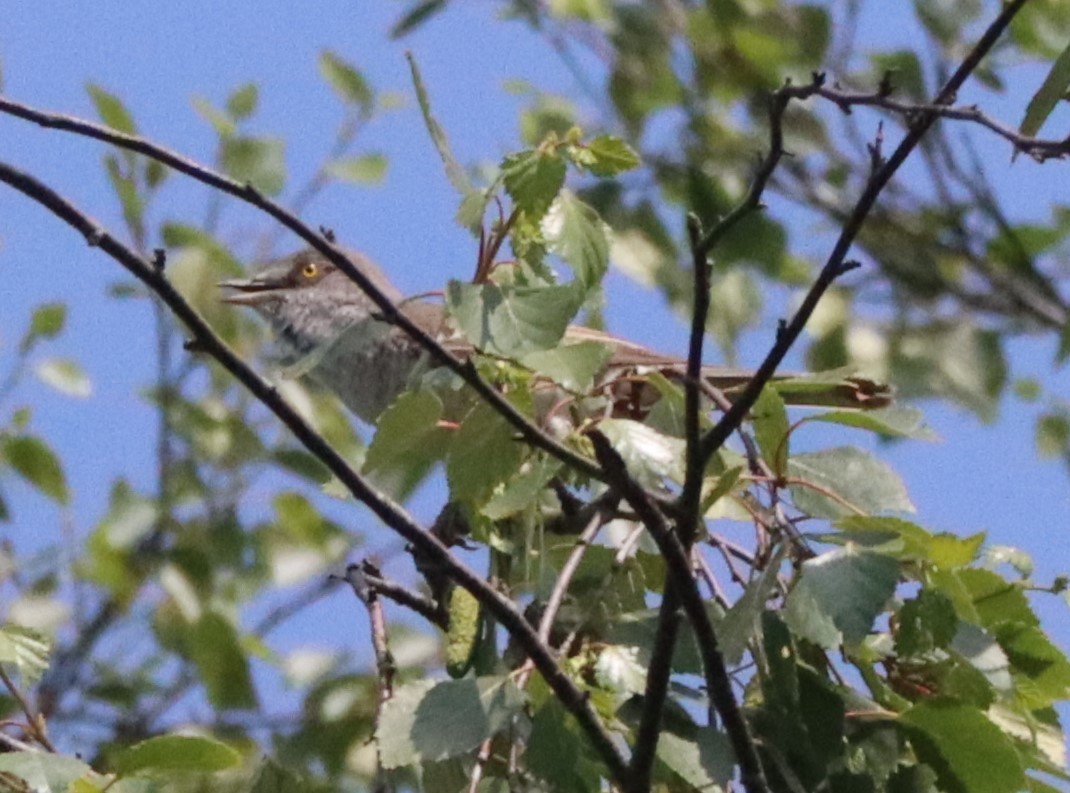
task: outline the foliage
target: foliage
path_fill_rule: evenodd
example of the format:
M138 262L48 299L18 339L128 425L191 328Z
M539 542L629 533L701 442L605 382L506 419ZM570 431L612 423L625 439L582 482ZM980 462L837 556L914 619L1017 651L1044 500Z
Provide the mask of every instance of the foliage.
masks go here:
M811 450L814 427L921 443L932 438L916 410L900 405L872 410L791 408L792 398L851 382L846 365L898 384L900 398L940 395L989 418L1011 379L1005 346L1013 335L1049 333L1065 353L1068 321L1052 265L1066 242L1067 218L1015 226L941 123L922 140L923 178L884 192L854 241L877 279L841 280L826 294L807 355L819 378L765 383L725 443L696 463L695 446L747 393L746 383L698 398L678 371L646 373L659 402L629 406L599 380L609 353L603 340L566 335L581 311L595 320L611 258L697 321L731 359L772 287L810 285L820 270L791 249L784 221L747 203L755 149L776 151L779 124L791 161L770 160L769 194L797 202L840 227L884 154L855 118L832 116L852 104L811 72L828 69L908 130L925 108L897 114L886 93L927 102L933 76L960 62L982 3L915 4L932 52L854 52L850 20L818 5L779 2L637 3L501 3L537 35L609 49L606 117L592 130L562 101L536 93L524 114L525 146L479 172L462 167L433 111L433 92L411 60L417 103L458 201L457 222L480 238L473 280L448 283L443 301L457 328L480 352L454 372L437 369L385 411L367 444L331 396L293 379L278 387L340 455L383 492L405 498L431 474L444 481L449 501L423 537L482 568L478 576L413 544L409 580L395 583L368 571L353 585L370 618L376 668L366 670L340 651L322 658L276 655L270 633L334 589L323 581L362 545L345 509L352 490L328 457L296 442L215 359L179 356L180 335L157 300L158 370L147 398L161 415L156 492L114 482L107 511L67 567L54 546L38 560L0 556L4 570L25 565L0 643L6 710L20 727L0 758L0 780L14 790L334 790L361 787L453 790L760 789L740 745L756 753L769 791L1045 791L1070 782L1057 706L1070 698L1070 659L1046 637L1031 596L1066 593L1068 580L1034 581L1028 553L926 528L896 471L869 451L850 445ZM221 106L193 101L217 137L215 169L261 195L293 195L300 210L332 179L367 188L384 177L387 159L358 147L360 129L382 118L392 103L343 55L325 50L318 68L345 111L332 151L307 184L293 189L283 140L250 131L265 85L239 85ZM248 359L263 347L265 328L217 299L214 283L243 269L218 228L153 220L157 200L175 175L155 158L121 147L103 160L134 248L168 247L165 276L225 342ZM61 460L16 396L29 373L67 397L88 398L92 384L75 361L45 354L65 329L66 307L56 301L34 311L1 386L0 487L22 481L62 506L71 499ZM1030 3L977 77L998 90L1004 65L1023 53L1054 63L1019 132L1032 137L1067 89L1067 56L1046 43L1068 23L1055 4ZM493 383L521 419L565 418L544 448L518 441L516 418L472 396L456 418L448 410L476 376ZM1036 426L1040 452L1070 460L1068 409L1058 398L1019 384L1019 393L1046 404ZM254 670L266 665L286 672L299 701L281 727ZM139 128L121 98L94 84L88 91L103 125L129 136ZM450 2L412 2L393 31L400 37L438 20ZM56 751L89 718L92 751ZM18 623L31 610L60 615L41 634ZM797 82L777 115L763 100L789 77ZM382 621L384 597L424 622ZM115 299L150 297L142 282L118 282ZM199 724L180 725L182 698L198 698ZM374 495L375 512L398 531L392 501ZM105 650L125 630L138 638L118 659ZM68 615L68 577L82 600L77 619ZM695 309L706 276L714 310ZM7 503L0 491L0 520L22 525ZM717 690L716 663L726 668L727 693ZM271 470L271 499L255 481ZM541 404L553 380L554 415ZM1045 152L1018 138L1017 151ZM740 545L740 525L757 539Z

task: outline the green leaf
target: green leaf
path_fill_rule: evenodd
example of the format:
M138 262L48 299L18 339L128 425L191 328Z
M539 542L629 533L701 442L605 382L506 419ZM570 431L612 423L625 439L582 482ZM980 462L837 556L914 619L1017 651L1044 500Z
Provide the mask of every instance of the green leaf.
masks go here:
M222 616L213 612L207 612L191 627L187 635L186 651L196 666L211 703L217 708L251 708L256 706L256 699L246 653L242 648L236 629Z
M84 371L76 361L69 359L50 358L39 362L34 367L35 374L44 383L69 396L85 398L92 394L92 385Z
M286 171L284 152L284 140L275 138L231 137L223 139L221 154L221 164L225 172L235 180L249 184L268 195L277 195L285 187Z
M55 338L64 330L68 308L64 303L57 302L43 304L34 309L29 326L19 345L19 354L26 354L38 340Z
M561 469L561 462L544 456L539 456L529 461L521 469L504 487L496 491L480 510L481 514L493 521L497 521L518 514L537 502L540 496L546 492L548 483Z
M1062 651L1056 647L1040 628L1016 622L1005 622L996 626L994 630L1000 646L1006 653L1016 673L1028 678L1030 685L1018 687L1028 707L1035 710L1070 698L1070 662Z
M542 231L549 249L571 266L581 284L588 288L598 283L608 268L609 247L608 236L605 223L594 209L580 200L570 190L561 190L542 220Z
M573 716L567 712L556 698L551 697L534 713L524 761L531 773L539 779L551 784L553 790L576 793L599 790L602 773L583 731L579 729Z
M527 214L532 221L541 218L548 210L564 184L567 168L565 160L555 151L546 152L540 149L532 149L508 155L501 164L501 172L504 186L516 206Z
M256 110L259 99L259 90L256 83L248 83L231 92L226 102L226 109L231 118L237 120L242 120L252 115Z
M598 429L605 435L624 461L630 473L641 483L649 487L658 488L664 484L664 479L680 482L683 477L684 455L684 443L682 439L669 437L640 422L628 419L606 419L598 424Z
M1060 100L1064 99L1070 86L1070 44L1057 58L1041 86L1029 102L1019 130L1023 135L1034 136L1050 115Z
M326 173L335 178L345 181L366 184L377 184L383 181L387 168L387 158L383 155L377 153L357 156L333 161L326 164L325 169Z
M91 83L87 85L87 90L95 106L98 116L108 126L120 132L133 135L137 133L136 125L131 115L122 102L118 97L96 84Z
M560 341L582 302L582 293L572 285L532 287L501 286L494 283L474 284L451 281L447 287L446 306L470 342L480 350L510 358L517 358L532 351L550 349Z
M979 710L948 700L936 699L920 703L899 717L912 739L912 744L919 757L936 771L940 789L969 793L1014 793L1025 785L1025 776L1017 753L1011 740Z
M566 344L547 350L537 350L523 355L520 359L521 364L552 380L568 390L586 394L593 387L595 378L602 370L612 355L612 350L607 344L591 341L585 341L572 344Z
M125 170L116 156L108 155L104 160L106 172L122 207L124 220L128 226L136 227L141 223L144 207L144 203L138 189L136 181L133 175L134 165L132 161L128 161Z
M24 685L28 687L37 682L48 668L51 645L48 639L34 630L14 625L7 625L0 629L0 663L12 666L18 671Z
M357 106L361 114L366 117L371 114L375 102L374 92L360 71L330 50L324 50L320 52L319 65L321 74L345 103Z
M767 385L762 391L751 412L753 419L754 434L763 459L776 476L781 476L785 473L789 456L789 431L790 427L784 402L776 391Z
M405 54L409 63L414 87L425 124L444 166L449 181L456 191L465 199L471 194L477 192L464 170L451 152L445 132L432 114L428 95L417 64L411 53Z
M861 411L837 410L820 413L807 417L805 421L825 422L863 429L885 436L909 438L917 440L934 441L940 439L930 428L924 425L922 412L912 407L894 405L876 410Z
M667 730L660 733L656 751L657 758L685 782L698 790L717 790L723 788L732 778L734 770L734 755L727 734L709 727L698 729L694 738L687 738Z
M609 135L600 135L587 143L583 148L587 156L577 161L577 165L585 168L595 175L602 177L611 177L640 166L640 157L631 146L619 138Z
M451 442L446 462L446 474L452 500L479 506L491 497L493 492L517 472L525 456L525 445L516 439L516 430L495 410L481 401L465 418Z
M167 735L148 739L118 752L112 763L115 771L121 774L172 772L176 771L213 772L235 767L241 764L242 758L240 753L223 743L207 737L178 735Z
M439 425L443 412L442 402L431 391L421 390L404 393L382 413L377 422L376 432L365 457L364 472L372 477L374 484L403 499L421 481L435 462L443 457L449 445L451 432Z
M0 754L0 772L6 777L13 775L25 781L26 787L19 787L12 783L9 778L0 779L4 793L67 793L79 779L96 777L92 768L77 758L58 754L39 751L31 752L7 752ZM100 779L102 790L106 780Z
M68 504L70 496L59 459L45 443L35 436L21 435L13 437L0 437L0 456L22 477L44 494L61 504Z
M787 545L782 545L760 574L748 584L743 594L731 607L717 626L717 638L726 663L730 668L739 665L750 641L759 635L762 614L769 599L776 591L781 563L787 550Z
M522 712L524 697L509 677L484 677L438 682L424 680L400 686L385 704L376 733L384 768L396 768L424 761L442 760L468 752L510 725Z
M868 634L876 617L894 594L899 575L899 565L896 559L863 550L854 545L823 554L804 562L797 582L788 597L785 616L792 631L829 649L836 644L830 644L828 631L811 632L808 611L815 609L830 619L847 643L858 643Z
M899 613L898 620L898 629L895 635L896 653L903 658L930 653L934 650L946 648L955 636L959 621L952 600L938 590L924 589L914 598L906 601Z
M788 460L788 475L814 485L793 484L791 490L795 504L801 510L815 517L835 518L856 514L856 510L866 513L889 511L913 512L914 508L901 479L888 465L865 452L853 447L839 447L818 452L797 454ZM837 498L822 491L834 494Z
M437 13L446 7L446 0L423 0L416 3L407 11L401 17L391 29L390 34L391 39L400 39L417 28Z

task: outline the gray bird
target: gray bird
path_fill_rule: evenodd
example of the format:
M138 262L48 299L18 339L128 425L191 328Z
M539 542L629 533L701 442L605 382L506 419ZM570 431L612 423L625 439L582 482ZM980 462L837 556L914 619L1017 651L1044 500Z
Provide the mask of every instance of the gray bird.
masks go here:
M231 291L222 298L226 303L252 307L270 323L275 336L278 360L294 374L306 374L336 394L349 409L369 424L402 392L415 384L428 369L429 355L402 330L384 321L375 305L356 284L314 249L306 249L263 266L251 278L222 281L219 286ZM565 342L596 341L609 345L612 353L598 380L595 391L609 396L617 414L641 415L659 396L642 378L644 372L657 371L677 382L684 376L686 361L592 329L572 325L566 333ZM405 299L376 265L360 253L349 253L351 261L411 320L461 358L471 355L475 349L456 332L441 304ZM885 406L892 400L889 387L864 378L846 377L820 385L783 383L781 391L790 404L872 408ZM702 367L707 384L728 394L748 382L753 372L710 365ZM560 389L552 389L557 396L544 404L560 404Z

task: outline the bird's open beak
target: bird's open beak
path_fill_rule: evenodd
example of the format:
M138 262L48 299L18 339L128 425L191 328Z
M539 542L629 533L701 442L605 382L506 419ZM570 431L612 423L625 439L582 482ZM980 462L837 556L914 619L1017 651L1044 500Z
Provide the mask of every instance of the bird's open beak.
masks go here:
M222 302L234 305L254 306L280 297L279 291L287 285L279 278L258 276L246 279L231 279L219 282L217 286L222 289L231 290L220 298Z

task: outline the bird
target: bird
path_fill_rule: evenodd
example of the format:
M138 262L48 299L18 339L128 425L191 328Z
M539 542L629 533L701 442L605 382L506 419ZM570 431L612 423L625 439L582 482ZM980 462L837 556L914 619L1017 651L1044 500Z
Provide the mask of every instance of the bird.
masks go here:
M307 375L338 396L344 405L359 418L371 425L399 395L418 384L423 375L436 367L424 347L387 319L365 292L321 253L309 247L261 266L250 277L220 281L225 304L252 308L269 323L275 339L275 359L293 375ZM646 378L655 371L675 382L683 382L687 361L589 327L569 326L562 343L593 341L607 345L611 352L596 381L594 392L609 396L610 411L614 416L641 417L661 395ZM459 333L442 304L420 299L407 300L384 272L364 254L346 249L347 257L398 310L460 359L469 359L478 351ZM887 406L892 400L891 388L877 381L853 376L836 376L830 381L822 380L785 391L785 400L791 404L871 409ZM732 392L744 386L753 376L752 371L705 364L701 373L706 386L730 400ZM549 384L536 415L545 420L550 407L577 402ZM801 375L778 375L784 386Z

